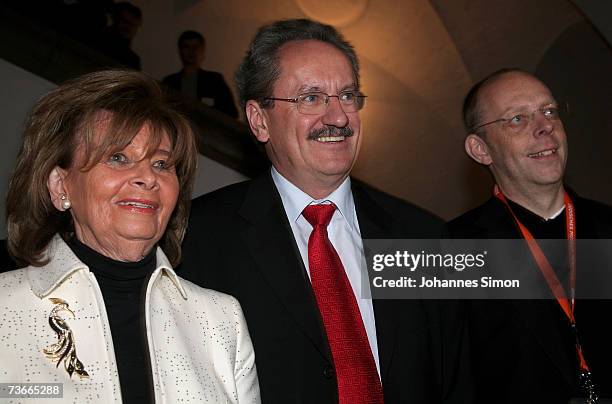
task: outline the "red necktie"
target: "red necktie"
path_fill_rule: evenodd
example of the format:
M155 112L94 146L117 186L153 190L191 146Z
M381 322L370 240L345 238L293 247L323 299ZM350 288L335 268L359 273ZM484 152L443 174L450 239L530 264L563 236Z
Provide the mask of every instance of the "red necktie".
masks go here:
M328 238L327 227L336 209L334 204L308 205L302 213L304 217L313 227L308 244L308 257L311 282L322 318L331 350L337 380L340 404L383 404L382 388L357 302L339 256Z

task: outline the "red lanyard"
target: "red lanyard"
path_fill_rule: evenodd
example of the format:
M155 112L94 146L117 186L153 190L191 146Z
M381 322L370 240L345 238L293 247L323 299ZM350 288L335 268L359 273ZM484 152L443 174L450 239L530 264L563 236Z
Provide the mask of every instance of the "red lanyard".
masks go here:
M495 197L505 204L519 228L539 268L555 298L569 320L573 328L577 327L574 315L575 301L576 269L576 235L575 230L576 226L574 205L566 191L564 194L564 198L566 221L566 234L568 245L568 250L570 294L570 298L567 297L565 291L548 260L539 246L531 233L518 219L512 210L506 198L496 184L493 191ZM580 369L584 371L589 371L589 368L584 357L581 347L577 340L576 346Z

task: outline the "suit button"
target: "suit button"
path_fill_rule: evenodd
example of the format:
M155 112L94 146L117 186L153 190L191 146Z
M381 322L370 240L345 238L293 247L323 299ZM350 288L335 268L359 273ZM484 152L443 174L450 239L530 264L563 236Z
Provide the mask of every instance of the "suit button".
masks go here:
M333 367L329 366L326 366L323 372L324 377L328 379L333 379L331 378L335 377L335 372Z

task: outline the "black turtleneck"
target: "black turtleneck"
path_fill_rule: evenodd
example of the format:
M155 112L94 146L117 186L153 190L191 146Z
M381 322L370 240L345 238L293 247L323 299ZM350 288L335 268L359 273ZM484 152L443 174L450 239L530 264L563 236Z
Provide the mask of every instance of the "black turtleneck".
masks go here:
M150 275L156 268L155 248L140 261L136 262L126 262L116 261L100 254L72 237L67 243L79 259L87 265L96 278L101 290L109 320L117 364L123 402L128 403L147 403L153 399L149 397L150 385L150 380L148 360L145 356L146 333L144 327L143 313L145 288Z

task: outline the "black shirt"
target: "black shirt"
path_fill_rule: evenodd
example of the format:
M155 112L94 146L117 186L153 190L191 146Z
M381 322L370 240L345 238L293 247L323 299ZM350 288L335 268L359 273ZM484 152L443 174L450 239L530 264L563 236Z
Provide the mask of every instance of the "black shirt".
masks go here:
M516 203L508 199L509 205L519 221L529 230L538 243L555 272L559 280L564 287L567 293L569 285L569 270L566 239L567 241L566 214L564 210L551 219L545 219ZM517 230L520 235L520 231L517 225Z
M568 295L569 279L569 271L567 249L565 242L567 238L566 214L565 210L552 219L545 219L523 207L509 200L509 205L518 219L535 237L550 263ZM575 357L575 337L566 315L559 310L552 310L558 314L557 326L559 334L564 335L565 349L569 356L576 360L575 367L579 366ZM575 316L578 329L590 332L593 325L581 320L585 314L584 310L577 309L584 309L586 301L580 301L576 306ZM590 344L581 337L584 353L588 363L593 357ZM576 386L575 395L581 395L582 391ZM546 239L557 239L562 241L553 241L548 244ZM602 386L600 378L598 386ZM558 303L551 301L557 307Z
M155 269L156 265L155 248L139 262L124 262L116 261L100 254L72 237L67 243L79 259L87 265L96 278L100 287L108 316L115 353L123 403L147 403L153 400L149 395L151 389L148 362L146 348L146 335L142 310L144 306L144 290L150 275Z
M518 219L532 234L537 239L566 239L565 210L564 210L552 219L545 219L516 203L508 199L508 202L512 210Z

